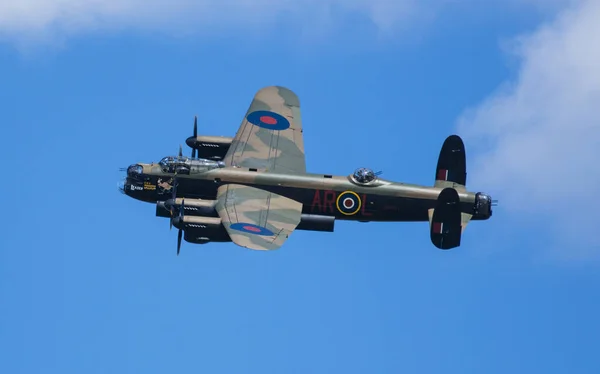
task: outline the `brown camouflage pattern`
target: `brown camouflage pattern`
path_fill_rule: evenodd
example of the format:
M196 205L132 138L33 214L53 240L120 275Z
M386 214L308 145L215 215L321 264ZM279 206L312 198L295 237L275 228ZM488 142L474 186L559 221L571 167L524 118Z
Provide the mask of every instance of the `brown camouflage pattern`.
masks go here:
M340 176L306 173L306 169L299 99L292 91L284 87L272 86L259 90L254 97L221 165L201 166L191 168L189 175L177 175L181 179L213 181L218 183L216 200L191 200L188 207L200 209L209 208L212 204L220 218L211 220L212 225L220 221L233 242L240 246L256 250L273 250L279 248L300 223L303 206L302 202L251 186L283 186L294 189L328 190L337 192L348 191L362 194L435 201L442 190L447 187L453 187L457 192L461 203L475 203L476 193L467 191L466 186L449 181L435 180L433 187L390 181L379 178L367 184L357 183L351 175ZM279 114L289 121L290 127L283 130L275 130L256 125L248 121L247 116L256 111L269 111ZM231 227L237 223L252 224L269 230L274 234L269 236L237 230ZM174 174L165 173L158 164L143 164L143 174L170 177ZM463 231L472 218L472 214L462 213L461 222ZM428 209L430 225L434 209ZM208 137L196 137L217 142ZM175 203L180 204L182 198L177 198ZM185 217L191 222L197 218ZM170 184L161 188L171 188Z
M291 199L253 187L231 184L218 187L216 208L224 226L233 242L240 246L256 250L271 250L278 249L285 241L301 221L302 204ZM270 230L275 235L265 236L231 229L231 225L236 223L250 223Z
M277 86L264 87L256 93L248 109L240 127L223 161L225 165L244 168L254 168L260 171L287 173L305 173L306 169L299 100L295 93L286 88ZM254 111L269 111L279 114L289 121L290 127L284 130L272 130L254 125L247 120L247 116Z

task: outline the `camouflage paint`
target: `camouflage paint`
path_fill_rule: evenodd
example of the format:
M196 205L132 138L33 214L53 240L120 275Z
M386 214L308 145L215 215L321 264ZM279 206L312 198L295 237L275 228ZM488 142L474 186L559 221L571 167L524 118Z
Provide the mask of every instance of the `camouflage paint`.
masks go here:
M489 216L475 214L476 193L466 191L466 179L464 145L458 136L449 137L442 148L436 169L436 178L433 187L377 179L367 184L358 183L350 177L306 173L300 104L296 95L286 87L264 87L256 93L233 140L228 144L229 139L202 137L188 138L196 147L202 139L219 143L219 147L228 147L221 166L192 167L187 175L177 175L178 184L177 196L213 201L222 226L234 242L243 247L268 250L278 248L298 225L302 214L309 214L333 216L337 219L365 221L430 221L439 194L446 187L456 188L462 214L461 221L463 228L470 219L488 219ZM171 197L169 188L174 174L165 173L158 164L143 164L143 175L138 178L128 178L127 182L135 185L135 190L125 190L129 196L148 202L163 201ZM184 221L195 219L200 223L204 217L185 217ZM217 223L213 221L209 226L214 228ZM140 177L144 181L140 189Z

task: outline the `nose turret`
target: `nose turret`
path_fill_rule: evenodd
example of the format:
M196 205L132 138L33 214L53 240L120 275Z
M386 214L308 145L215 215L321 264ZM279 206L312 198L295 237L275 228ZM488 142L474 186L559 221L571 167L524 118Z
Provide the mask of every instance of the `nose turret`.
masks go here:
M151 166L152 165L136 163L129 166L125 169L120 169L126 172L125 178L120 182L118 184L119 190L126 195L137 200L148 202L156 202L157 198L156 177L148 173Z
M132 178L136 178L140 176L143 172L143 168L141 165L137 164L131 164L127 169L127 177Z

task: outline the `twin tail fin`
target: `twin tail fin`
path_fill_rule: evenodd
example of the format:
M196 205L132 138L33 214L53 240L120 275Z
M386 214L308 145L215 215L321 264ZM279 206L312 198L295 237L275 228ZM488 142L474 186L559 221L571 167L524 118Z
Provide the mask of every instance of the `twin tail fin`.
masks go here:
M450 135L444 142L441 148L436 168L434 187L443 189L438 196L435 208L429 209L430 237L433 244L438 248L446 250L460 246L462 233L473 215L461 211L459 192L466 192L466 156L464 143L458 135Z

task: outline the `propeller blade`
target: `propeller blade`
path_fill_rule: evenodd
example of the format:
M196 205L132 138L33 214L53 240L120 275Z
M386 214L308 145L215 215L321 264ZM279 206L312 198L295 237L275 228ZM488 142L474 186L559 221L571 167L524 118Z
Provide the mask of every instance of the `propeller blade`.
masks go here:
M182 197L182 202L180 206L179 216L180 228L178 234L178 240L177 255L179 255L181 243L183 229L182 231L181 227L183 227L184 207L184 200Z
M195 140L197 137L197 116L196 115L194 121L193 136ZM192 156L190 157L195 158L196 156L196 148L192 148Z
M179 229L178 236L177 251L177 255L179 255L181 246L182 235L182 231L183 230Z
M179 157L182 157L182 148L180 144L179 149Z

